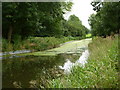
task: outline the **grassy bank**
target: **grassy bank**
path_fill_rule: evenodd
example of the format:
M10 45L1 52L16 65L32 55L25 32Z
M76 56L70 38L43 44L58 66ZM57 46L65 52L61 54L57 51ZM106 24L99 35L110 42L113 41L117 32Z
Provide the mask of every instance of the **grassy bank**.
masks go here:
M25 40L21 40L18 36L12 43L7 43L9 42L5 39L2 39L2 50L3 52L8 51L22 50L26 49L30 50L41 51L57 47L62 43L66 42L67 41L80 39L80 37L63 37L59 38L51 37L29 37L29 38Z
M119 84L118 83L118 75L119 71L118 60L118 38L113 38L107 37L109 38L104 38L96 37L98 38L94 38L92 43L89 44L90 58L89 56L88 62L85 66L84 68L79 66L75 67L72 69L72 73L69 75L64 75L64 76L57 79L53 79L50 83L49 87L54 88L120 88Z

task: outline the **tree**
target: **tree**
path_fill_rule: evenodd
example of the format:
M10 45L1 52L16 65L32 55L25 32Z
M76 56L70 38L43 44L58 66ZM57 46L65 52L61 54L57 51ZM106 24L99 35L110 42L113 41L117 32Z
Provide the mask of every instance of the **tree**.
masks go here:
M10 42L14 35L17 35L15 34L23 36L23 38L33 33L34 32L33 28L34 29L36 28L37 18L36 11L34 7L35 6L35 2L34 4L32 3L25 2L23 3L16 2L14 3L3 3L3 37L8 38L9 42Z
M91 2L92 7L93 5L93 10L97 12L99 12L103 4L104 3L100 1L102 0L99 0L99 2Z
M64 20L63 15L65 12L70 10L72 5L72 3L70 2L64 3L66 2L58 2L60 3L56 2L50 2L52 3L48 2L50 3L46 2L48 3L39 3L39 11L40 11L45 14L41 17L40 18L39 20L41 21L42 25L43 28L39 29L37 32L39 36L59 36L63 34L62 27L62 21ZM53 8L50 8L51 7ZM41 33L38 33L39 32Z
M119 11L120 13L120 3L110 2L104 2L102 7L101 7L100 11L98 11L96 15L91 15L89 19L89 23L91 27L92 31L92 34L94 35L105 36L106 38L106 35L111 35L111 33L118 33L118 31L120 28L119 20L120 16Z
M83 25L82 24L82 23L77 16L73 15L71 15L68 20L69 21L66 21L64 25L65 29L64 35L67 36L75 36L73 37L78 36L85 37L85 35L88 31L88 29Z
M13 40L15 35L20 35L22 38L23 39L31 35L50 36L58 36L62 34L61 28L62 22L63 19L64 21L63 14L67 11L71 9L71 7L72 3L68 2L36 2L32 3L34 2L4 2L3 5L3 19L2 17L3 25L3 37L6 38L11 42L11 38Z

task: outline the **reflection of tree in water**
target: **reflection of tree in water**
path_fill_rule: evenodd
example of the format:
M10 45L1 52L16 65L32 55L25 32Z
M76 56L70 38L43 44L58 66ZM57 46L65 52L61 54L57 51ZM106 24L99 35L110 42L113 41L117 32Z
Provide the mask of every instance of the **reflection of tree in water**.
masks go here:
M20 58L20 60L17 60L17 58L12 59L14 60L7 60L3 62L3 87L14 87L14 85L22 84L21 85L21 87L28 87L29 86L28 82L29 82L31 78L34 79L35 69L30 67L32 67L32 63L31 65L30 61L25 61L25 58L23 62L23 58ZM4 63L5 62L7 63ZM7 67L9 68L6 68Z
M58 74L62 72L55 66L63 64L65 62L64 60L66 59L59 55L55 57L51 56L53 57L36 57L30 56L18 58L15 58L3 60L3 89L4 87L7 88L20 87L25 88L30 87L30 84L37 84L34 82L38 82L42 86L44 86L45 88L47 80L51 78L51 79L61 75ZM33 81L36 80L38 81Z

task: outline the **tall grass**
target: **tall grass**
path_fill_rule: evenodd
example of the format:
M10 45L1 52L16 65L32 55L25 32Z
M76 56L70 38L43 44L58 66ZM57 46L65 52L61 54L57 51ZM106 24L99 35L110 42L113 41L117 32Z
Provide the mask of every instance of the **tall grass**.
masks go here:
M19 36L15 36L13 41L13 43L7 43L9 42L5 39L2 39L2 49L3 53L5 51L12 51L26 49L38 51L41 51L57 47L62 43L66 42L67 41L73 40L80 39L79 37L63 37L59 38L51 37L29 37L29 38L25 40L21 40L21 37Z
M98 37L92 40L94 41L90 44L89 45L90 56L87 63L84 68L79 66L77 66L73 67L72 72L72 73L68 75L63 75L65 76L51 81L49 87L54 88L120 88L118 80L119 76L118 77L119 72L118 59L118 38L112 39L108 37L109 38L102 38Z

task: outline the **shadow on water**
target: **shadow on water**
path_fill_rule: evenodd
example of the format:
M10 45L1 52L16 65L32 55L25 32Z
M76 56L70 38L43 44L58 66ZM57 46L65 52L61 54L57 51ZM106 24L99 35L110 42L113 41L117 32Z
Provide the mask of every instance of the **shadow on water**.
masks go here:
M3 59L2 64L2 84L3 88L30 88L43 87L47 87L47 85L50 79L52 79L60 77L63 75L63 70L61 70L58 66L62 65L66 62L66 58L67 59L71 60L71 62L74 62L81 56L77 54L66 55L68 54L60 54L56 56L30 56L22 57L16 58L18 57L13 58Z

